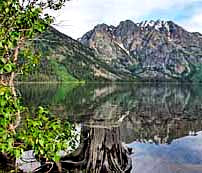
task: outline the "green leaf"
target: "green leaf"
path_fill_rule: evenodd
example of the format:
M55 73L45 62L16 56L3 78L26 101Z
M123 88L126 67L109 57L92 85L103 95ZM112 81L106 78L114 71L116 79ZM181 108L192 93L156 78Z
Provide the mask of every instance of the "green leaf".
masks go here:
M5 58L0 58L0 60L3 64L7 64L5 63L7 62Z
M12 72L12 65L10 64L6 64L4 67L5 71L9 73Z
M6 8L5 11L7 14L9 12L9 8Z

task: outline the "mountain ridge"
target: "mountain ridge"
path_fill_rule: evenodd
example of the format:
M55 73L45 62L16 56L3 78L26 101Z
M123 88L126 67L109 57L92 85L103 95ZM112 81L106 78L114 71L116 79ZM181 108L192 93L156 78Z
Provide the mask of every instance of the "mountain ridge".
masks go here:
M99 55L92 49L86 46L66 35L60 32L53 27L49 27L47 31L34 40L33 45L35 52L39 52L41 55L41 59L39 65L32 71L26 76L19 76L17 80L20 81L29 81L36 82L40 81L48 82L46 81L57 82L72 82L84 80L87 81L112 81L119 80L124 78L123 74L117 72L107 64L104 62L99 60Z
M147 21L136 23L130 20L119 22L121 23L116 26L101 24L96 25L93 29L84 34L80 39L75 40L68 36L51 27L34 41L34 49L37 51L42 53L42 58L38 67L25 79L20 80L35 81L77 81L79 80L92 81L151 81L155 82L162 81L189 82L202 82L202 34L195 32L192 33L187 31L180 26L171 21Z
M202 61L202 34L194 32L192 33L187 31L180 26L171 21L148 21L136 23L130 20L120 22L118 26L109 26L105 24L101 24L97 25L91 30L82 36L79 40L81 43L93 49L103 56L100 56L110 65L118 68L122 68L133 76L143 80L162 81L168 80L187 81L194 81L195 75L200 72ZM116 49L120 49L126 53L121 53Z

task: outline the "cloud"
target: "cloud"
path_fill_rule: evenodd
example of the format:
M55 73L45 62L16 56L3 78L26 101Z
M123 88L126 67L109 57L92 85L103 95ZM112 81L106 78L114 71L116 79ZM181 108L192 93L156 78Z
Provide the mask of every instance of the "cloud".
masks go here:
M181 24L183 27L189 31L194 32L198 32L202 33L202 12L197 14L196 14L191 17L190 19L182 21Z
M67 2L65 7L59 12L55 13L56 19L56 23L61 24L56 28L63 32L75 38L81 37L83 34L91 29L96 25L100 23L106 23L110 25L116 25L123 20L130 19L136 22L153 18L161 18L170 20L176 20L176 22L179 22L184 25L186 24L181 17L186 17L190 24L194 24L194 20L198 20L191 16L193 14L188 14L190 10L186 9L196 10L194 9L199 7L202 12L202 0L74 0ZM200 3L201 5L194 6L192 5ZM194 28L198 29L201 25ZM197 25L200 25L196 21ZM188 29L189 27L186 25Z

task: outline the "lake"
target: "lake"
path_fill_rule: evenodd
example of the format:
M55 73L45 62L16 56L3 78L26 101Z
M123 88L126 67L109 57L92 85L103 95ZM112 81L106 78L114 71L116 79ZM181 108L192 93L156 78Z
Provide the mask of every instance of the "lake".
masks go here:
M150 173L202 173L202 86L198 85L168 83L157 83L153 84L149 83L131 83L99 84L91 84L18 84L17 88L22 97L24 102L30 109L34 109L40 105L48 107L54 115L64 120L77 124L78 128L83 137L83 143L88 143L88 146L82 146L81 149L88 150L88 156L84 155L84 159L87 158L86 167L90 170L94 169L100 172L106 172L107 170L99 168L101 165L105 165L115 172ZM129 165L133 166L131 168L127 167Z

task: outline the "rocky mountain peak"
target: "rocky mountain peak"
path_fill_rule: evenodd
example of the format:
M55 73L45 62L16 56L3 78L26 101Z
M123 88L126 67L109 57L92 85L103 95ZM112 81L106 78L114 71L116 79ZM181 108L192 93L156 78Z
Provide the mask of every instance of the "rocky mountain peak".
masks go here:
M109 26L105 24L101 24L94 27L94 29L85 34L80 41L84 44L94 49L102 60L112 67L125 73L130 75L142 78L150 78L159 80L167 78L186 80L190 79L197 70L194 64L201 64L202 68L202 39L201 34L193 33L187 31L180 26L171 21L153 20L136 23L130 20L120 21L119 26Z
M108 25L103 23L104 24L99 24L94 27L94 31L103 32L109 31L108 30L109 26Z
M106 24L100 24L96 25L93 29L85 34L84 34L80 40L80 42L89 46L88 41L86 40L91 40L91 41L95 39L97 35L103 34L107 35L112 38L114 38L119 41L120 39L121 41L128 40L130 42L132 38L136 37L138 33L144 34L146 32L159 32L164 34L168 37L177 38L181 37L182 34L187 34L185 30L181 27L175 24L174 22L170 21L157 20L157 21L152 20L148 21L143 21L139 23L134 23L133 21L129 20L124 20L126 21L121 21L119 25L117 26L109 26ZM127 43L123 44L126 45L126 44ZM128 47L128 46L129 45L125 46Z
M42 35L41 41L36 43L37 47L44 53L44 58L41 65L42 71L46 79L47 71L51 71L52 77L55 81L55 76L59 79L64 77L63 73L71 76L74 78L88 81L99 80L108 80L113 81L117 80L130 81L136 80L151 81L166 81L170 80L175 81L186 81L202 82L202 34L189 32L178 25L171 21L146 21L139 23L135 23L130 20L120 22L118 26L111 26L104 24L100 24L96 26L90 31L83 35L79 42L68 37L52 28ZM50 61L50 57L56 64L55 69L63 70L60 76L55 70L52 74L52 66L47 65L48 63L54 64ZM50 40L50 42L44 41L45 40Z
M136 28L137 26L133 21L129 20L124 20L126 21L121 21L119 25L118 24L117 29L122 28L123 29L127 29L125 30L131 29L131 30Z
M159 20L155 21L153 20L147 21L147 20L140 23L137 23L137 25L141 28L152 28L158 31L168 31L169 33L170 29L170 25L172 25L172 23L168 21Z
M119 37L121 40L124 36L124 38L132 35L133 33L133 32L138 30L138 26L132 21L131 20L128 20L124 21L120 22L120 23L116 28L114 33L115 37Z

